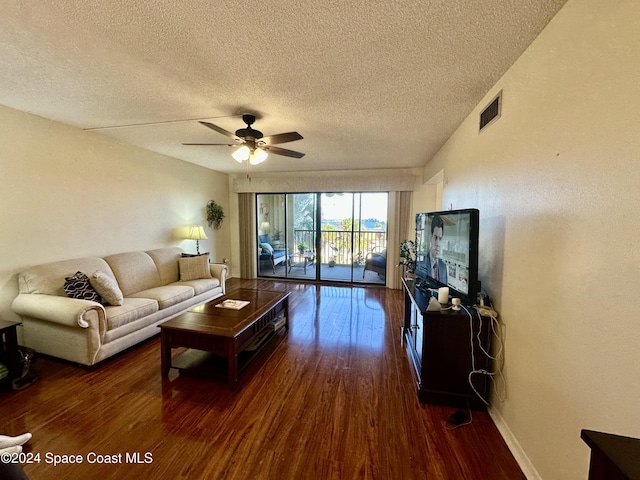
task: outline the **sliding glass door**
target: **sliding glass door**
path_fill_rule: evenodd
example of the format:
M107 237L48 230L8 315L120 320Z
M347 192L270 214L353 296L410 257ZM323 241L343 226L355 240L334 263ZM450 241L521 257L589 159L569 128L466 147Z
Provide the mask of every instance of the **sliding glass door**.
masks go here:
M356 283L368 283L385 284L386 276L386 250L388 193L354 193L339 192L331 193L273 194L257 194L258 246L258 276Z
M321 224L322 252L328 268L322 268L322 280L374 283L385 283L386 271L387 208L388 193L322 193L321 198ZM375 262L380 268L372 269Z
M290 249L288 268L286 276L292 278L317 279L319 262L316 246L316 228L317 198L315 194L309 193L302 194L291 194L287 195L288 212L290 212L288 226L289 224L288 234Z

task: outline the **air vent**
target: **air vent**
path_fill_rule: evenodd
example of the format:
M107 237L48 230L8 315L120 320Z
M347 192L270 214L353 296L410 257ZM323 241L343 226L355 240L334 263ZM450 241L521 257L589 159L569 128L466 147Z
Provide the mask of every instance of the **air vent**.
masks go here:
M480 116L480 125L479 130L481 131L490 124L497 120L501 115L501 96L502 90L497 95L481 113Z

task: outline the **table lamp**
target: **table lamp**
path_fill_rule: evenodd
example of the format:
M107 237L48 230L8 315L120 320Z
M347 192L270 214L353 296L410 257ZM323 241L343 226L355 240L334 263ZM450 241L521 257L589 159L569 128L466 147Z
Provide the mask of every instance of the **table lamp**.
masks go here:
M194 225L190 227L188 237L186 238L192 240L196 240L196 244L197 254L200 255L199 245L199 241L204 239L208 239L204 231L203 226L199 225Z

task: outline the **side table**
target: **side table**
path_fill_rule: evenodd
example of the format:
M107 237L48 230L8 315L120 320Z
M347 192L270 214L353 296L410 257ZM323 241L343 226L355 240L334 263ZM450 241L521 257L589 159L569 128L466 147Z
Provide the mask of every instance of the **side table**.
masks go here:
M19 374L19 360L17 334L16 326L21 325L21 322L13 322L2 320L0 318L0 358L9 369L9 378L12 379L16 378Z
M313 265L315 260L315 252L309 251L307 252L291 254L289 256L289 268L288 272L290 273L292 267L302 267L304 270L304 274L306 275L308 265Z

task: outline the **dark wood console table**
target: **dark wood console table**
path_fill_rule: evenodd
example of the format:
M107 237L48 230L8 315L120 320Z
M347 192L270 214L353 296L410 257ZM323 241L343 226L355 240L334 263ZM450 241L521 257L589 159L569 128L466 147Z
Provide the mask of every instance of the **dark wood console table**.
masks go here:
M640 480L640 439L633 438L588 430L581 430L581 437L591 449L589 480Z
M469 374L473 369L491 371L492 363L489 357L482 350L490 353L491 343L490 317L479 317L474 309L470 309L471 319L465 310L455 311L451 309L440 311L427 311L430 297L429 293L416 288L413 280L402 279L405 297L404 310L403 340L417 381L418 398L420 402L442 404L462 408L485 409L486 405L474 391L469 382ZM483 374L473 374L472 381L476 391L488 402L489 396L490 378ZM473 362L472 359L472 341L473 345Z

